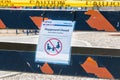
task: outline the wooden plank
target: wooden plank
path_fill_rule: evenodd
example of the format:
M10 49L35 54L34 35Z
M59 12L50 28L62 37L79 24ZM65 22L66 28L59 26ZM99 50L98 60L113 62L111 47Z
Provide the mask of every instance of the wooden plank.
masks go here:
M85 47L72 47L72 54L82 54L91 55L106 56L118 56L116 57L120 56L120 49L113 49L103 48L99 48ZM36 45L34 44L28 44L16 43L12 43L0 42L0 50L4 50L17 51L35 51L36 49Z

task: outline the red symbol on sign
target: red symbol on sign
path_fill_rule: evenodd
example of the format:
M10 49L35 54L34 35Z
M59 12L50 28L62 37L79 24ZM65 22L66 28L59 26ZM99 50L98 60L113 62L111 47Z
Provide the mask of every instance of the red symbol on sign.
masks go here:
M62 48L62 44L60 40L55 38L51 38L53 39L49 39L49 40L45 42L44 48L46 53L49 55L53 56L57 55L61 52Z

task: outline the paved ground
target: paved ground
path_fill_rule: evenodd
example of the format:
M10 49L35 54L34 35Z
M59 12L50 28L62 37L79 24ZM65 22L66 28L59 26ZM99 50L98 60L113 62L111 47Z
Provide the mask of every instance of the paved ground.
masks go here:
M113 32L115 33L111 32L74 32L73 35L72 42L72 46L76 46L91 47L95 47L110 48L115 48L120 49L120 42L119 44L120 38L119 33ZM77 77L67 76L51 75L36 74L28 73L16 72L0 71L0 80L103 80L101 79L97 79L89 78L79 77L81 76ZM26 43L35 44L37 43L38 35L35 35L31 34L28 36L25 34L17 34L19 35L13 34L0 34L0 42L5 42L9 40L9 42Z
M120 41L119 43L120 39L120 33L116 32L74 32L72 38L72 40L71 45L74 46L88 47L92 47L105 48L111 48L120 49ZM6 34L0 34L0 42L7 42L22 43L37 44L38 40L38 35L30 34L28 36L25 34L16 34L18 35L14 34L8 34L10 35Z
M75 40L80 40L85 41L91 44L92 47L107 48L111 48L114 49L112 48L116 49L120 49L120 41L119 43L120 39L120 33L118 32L75 32L73 36L73 38L77 39Z

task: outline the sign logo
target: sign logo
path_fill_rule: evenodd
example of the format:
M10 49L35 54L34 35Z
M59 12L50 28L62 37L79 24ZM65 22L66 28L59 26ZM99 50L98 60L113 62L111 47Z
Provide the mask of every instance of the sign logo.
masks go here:
M62 50L62 43L59 39L55 38L53 38L49 39L49 40L45 42L44 48L46 53L49 55L54 56L59 54Z

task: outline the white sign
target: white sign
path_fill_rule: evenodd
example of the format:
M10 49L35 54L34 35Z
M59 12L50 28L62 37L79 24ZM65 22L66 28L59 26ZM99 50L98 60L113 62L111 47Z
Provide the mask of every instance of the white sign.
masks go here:
M75 22L73 21L69 21L53 20L47 20L43 22L42 25L39 35L39 38L37 48L35 59L36 62L44 62L53 63L58 64L56 63L63 64L68 64L70 63L71 49L70 51L71 47L71 38L74 27Z

